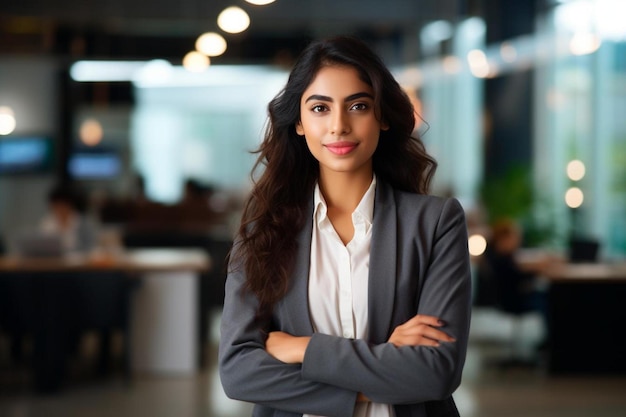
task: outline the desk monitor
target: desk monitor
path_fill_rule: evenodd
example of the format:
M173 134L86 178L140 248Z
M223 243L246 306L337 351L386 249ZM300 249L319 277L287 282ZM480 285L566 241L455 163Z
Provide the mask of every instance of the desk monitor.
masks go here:
M84 151L82 152L75 152L69 157L68 166L68 172L73 179L82 180L107 180L116 178L121 172L123 167L120 155L114 151Z
M0 175L31 174L37 174L52 172L54 162L53 141L50 137L38 135L30 136L12 136L0 138Z
M597 262L599 249L599 244L598 240L578 238L571 238L569 244L569 260L574 263L593 262Z

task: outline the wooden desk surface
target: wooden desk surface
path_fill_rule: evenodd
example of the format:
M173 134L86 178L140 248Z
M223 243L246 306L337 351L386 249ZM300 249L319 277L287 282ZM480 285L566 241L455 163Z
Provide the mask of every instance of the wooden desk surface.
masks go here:
M184 271L207 271L211 265L210 257L203 250L197 249L134 249L113 255L101 255L81 256L75 255L58 258L23 258L15 256L0 257L0 272L44 272L49 271L53 272L74 271L98 271L151 272Z
M549 266L542 271L542 275L552 282L626 282L626 263L556 263Z

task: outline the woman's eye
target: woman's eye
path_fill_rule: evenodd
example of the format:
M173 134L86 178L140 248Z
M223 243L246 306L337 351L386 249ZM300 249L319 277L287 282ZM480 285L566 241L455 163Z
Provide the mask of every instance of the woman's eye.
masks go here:
M365 110L368 108L367 104L363 103L356 103L350 107L352 108L350 109L360 111Z
M314 105L311 110L314 112L321 112L325 111L326 107L323 105Z

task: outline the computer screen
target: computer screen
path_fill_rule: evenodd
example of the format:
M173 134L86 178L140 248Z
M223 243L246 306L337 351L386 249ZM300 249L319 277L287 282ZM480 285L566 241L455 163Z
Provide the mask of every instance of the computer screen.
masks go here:
M71 154L68 160L68 172L71 177L77 180L102 180L113 179L122 173L122 162L120 156L116 151L78 151Z
M20 136L0 137L0 175L21 174L46 173L52 171L54 167L53 139L49 137L33 135L31 136Z

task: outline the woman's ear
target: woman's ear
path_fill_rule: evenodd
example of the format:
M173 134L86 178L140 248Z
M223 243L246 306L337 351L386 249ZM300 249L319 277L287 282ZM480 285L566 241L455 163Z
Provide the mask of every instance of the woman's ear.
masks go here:
M382 121L381 124L380 128L382 131L386 131L389 130L389 124L384 121Z
M303 129L301 121L298 121L295 126L296 133L301 136L304 136L304 129Z

